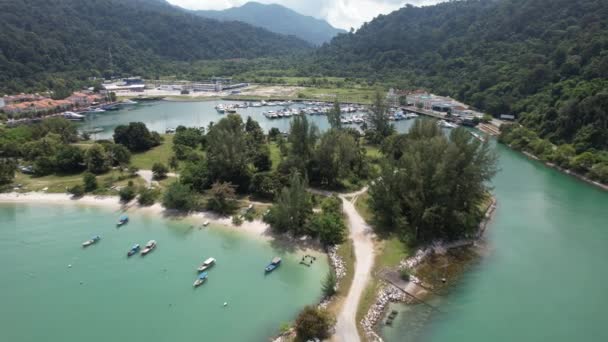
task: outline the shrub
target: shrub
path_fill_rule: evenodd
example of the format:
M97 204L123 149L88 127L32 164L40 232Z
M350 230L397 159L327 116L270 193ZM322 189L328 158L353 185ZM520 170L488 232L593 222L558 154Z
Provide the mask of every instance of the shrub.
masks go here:
M85 172L83 175L83 182L84 188L83 188L85 192L91 192L97 189L98 187L97 181L95 175L89 172Z
M139 190L138 204L142 206L149 206L153 205L160 194L157 190L153 189L150 189L143 187Z
M327 297L329 297L333 296L336 292L337 279L335 273L331 270L327 275L323 282L322 287L323 294Z
M189 211L194 210L198 208L198 198L190 186L182 184L178 182L173 182L168 188L165 193L163 197L163 205L168 209L174 209L178 210Z
M303 341L311 340L316 338L322 340L328 338L330 335L330 330L333 323L333 320L327 311L311 306L306 306L296 319L295 328L298 338Z
M152 168L153 176L154 179L157 180L165 179L169 170L168 169L165 165L159 162L158 162L154 164Z
M74 196L75 198L79 198L83 196L84 196L85 192L84 187L81 185L76 185L67 190L69 191L68 192Z
M409 269L405 268L400 270L400 278L405 281L410 281L411 273L411 271Z
M243 223L243 221L240 215L234 215L232 218L232 223L236 226L241 226Z
M136 192L134 187L132 186L128 186L123 188L119 191L119 195L121 202L126 203L130 202L132 200L136 197Z

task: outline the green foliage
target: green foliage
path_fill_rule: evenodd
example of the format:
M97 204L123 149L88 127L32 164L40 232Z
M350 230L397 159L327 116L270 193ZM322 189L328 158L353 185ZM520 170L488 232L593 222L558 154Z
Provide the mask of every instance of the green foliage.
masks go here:
M295 172L290 178L288 187L283 188L277 197L276 202L271 208L269 212L265 217L265 221L270 225L273 230L283 233L289 231L297 235L306 233L307 223L313 213L311 195L306 191L307 180Z
M156 180L161 180L166 178L169 170L164 164L157 162L158 163L154 163L152 167L153 177Z
M306 341L316 339L324 340L330 336L330 330L333 324L333 320L327 311L311 306L306 306L298 316L295 323L295 328L299 341Z
M141 187L138 192L138 196L137 200L139 205L144 206L149 206L153 205L158 197L159 197L160 193L158 190L146 188L147 187Z
M173 140L174 145L182 145L187 146L193 149L196 149L202 143L204 139L200 129L194 128L187 128L183 126L178 126L175 133Z
M379 144L387 137L394 133L395 130L393 125L388 121L388 108L382 92L377 91L375 95L374 100L370 109L368 130L365 132L366 138L371 144Z
M401 279L405 281L409 281L411 276L411 272L409 269L405 268L404 268L400 270L399 274Z
M162 202L164 207L168 209L172 209L184 211L190 211L198 209L199 205L199 199L197 194L193 191L189 185L186 185L179 182L174 182L167 188L163 196Z
M128 203L133 200L136 196L137 195L135 187L133 185L129 185L127 186L122 188L119 192L120 201L124 203Z
M341 112L340 105L337 99L334 102L332 109L327 113L327 118L331 128L334 129L339 129L342 127L341 120Z
M275 141L281 134L280 130L278 128L274 127L272 127L269 131L268 135L268 139L272 141Z
M251 147L248 143L248 137L245 131L244 125L240 116L232 114L223 118L216 124L210 128L206 137L207 141L207 170L209 182L223 181L232 183L237 187L237 191L243 192L248 190L251 175L248 165L251 159Z
M150 78L163 74L190 73L189 61L285 55L310 49L308 43L294 37L283 36L239 22L228 22L218 25L216 21L203 18L174 7L163 1L117 0L103 0L88 2L70 0L55 2L36 0L10 2L0 2L0 43L3 53L0 63L0 93L17 93L29 89L46 90L77 89L84 85L94 85L96 81L86 81L88 76L107 77L114 75L139 75Z
M115 128L113 138L115 143L120 144L124 146L133 152L142 152L160 144L160 137L156 134L152 134L142 122L131 122L128 126L124 125L120 125Z
M97 189L98 185L96 177L93 173L89 172L85 172L84 174L83 172L83 187L85 192L91 192Z
M129 165L131 158L131 152L124 146L120 144L105 144L104 146L106 150L111 166L124 166Z
M235 215L233 216L232 217L232 224L236 226L241 226L243 223L243 219L239 216L241 215Z
M194 162L189 162L185 163L181 170L180 175L180 181L184 184L190 185L192 189L198 192L202 192L207 189L211 186L211 182L208 173L207 165L206 161L196 161Z
M78 184L68 189L68 193L70 193L75 198L79 198L83 196L84 196L85 192L83 185Z
M483 143L475 139L463 128L454 129L448 138L440 132L430 127L434 122L430 120L417 120L404 139L405 143L400 145L401 151L399 159L389 157L382 161L380 177L372 183L369 189L369 206L373 213L377 228L386 231L395 232L415 243L429 242L438 239L452 240L465 236L476 228L482 215L479 204L487 197L487 184L496 172L496 156L492 151L488 142Z
M324 213L313 215L308 225L308 229L311 234L318 236L322 244L331 246L344 242L346 229L346 226L342 217L341 214L322 212Z
M100 144L94 144L88 149L86 151L84 159L88 171L96 174L100 174L106 172L110 169L110 159L104 147Z
M288 159L287 163L299 171L305 173L308 163L312 158L314 150L318 137L318 129L314 123L309 123L309 122L306 116L294 116L290 123L290 130L288 138L290 145Z
M215 182L212 186L209 192L210 196L207 202L207 209L213 211L222 215L227 215L235 211L237 206L236 197L235 187L229 183L219 182Z
M254 174L252 178L249 190L252 194L259 197L263 199L272 200L280 187L280 184L277 180L274 174L269 172L260 172Z
M311 175L311 181L320 185L332 188L337 186L340 180L352 176L358 177L365 175L364 160L364 152L354 137L345 130L331 130L322 135L319 143L315 150Z
M17 163L13 159L5 158L0 158L0 185L8 184L11 183L14 178L17 167Z
M322 286L322 290L325 297L330 297L336 294L336 290L337 280L336 276L334 272L330 270L323 281Z
M56 168L58 172L63 173L76 173L82 171L84 168L84 153L82 149L78 147L70 145L61 145L58 149L56 154L55 163Z
M521 123L537 132L539 136L556 144L572 143L579 154L592 148L600 150L608 148L607 128L608 46L608 31L604 17L608 17L608 7L601 0L502 0L498 1L451 1L421 8L406 6L390 14L379 17L364 25L354 34L339 35L329 44L322 46L312 58L299 69L307 72L333 76L363 77L372 80L381 80L391 86L403 89L426 88L436 93L456 98L494 116L514 113Z

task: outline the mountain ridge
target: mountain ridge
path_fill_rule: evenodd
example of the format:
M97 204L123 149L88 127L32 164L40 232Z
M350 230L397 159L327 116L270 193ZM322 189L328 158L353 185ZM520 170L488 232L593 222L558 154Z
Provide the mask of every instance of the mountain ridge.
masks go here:
M263 4L256 2L249 2L239 7L234 7L223 10L198 10L192 12L204 17L225 21L241 21L256 26L264 28L272 32L289 35L292 35L316 45L320 45L327 42L340 33L346 33L346 31L334 27L324 20L301 14L284 6L276 4Z

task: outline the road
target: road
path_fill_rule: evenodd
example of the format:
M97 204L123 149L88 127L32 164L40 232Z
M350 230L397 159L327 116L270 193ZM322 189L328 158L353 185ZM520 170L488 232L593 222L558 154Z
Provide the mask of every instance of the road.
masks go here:
M343 203L343 209L348 219L349 229L349 235L353 242L355 258L354 278L337 320L335 339L342 342L356 342L361 340L357 328L356 315L359 302L362 294L368 283L374 260L374 249L372 237L373 232L356 210L354 204L356 200L357 196L365 192L368 188L365 188L355 193L340 195ZM352 197L354 201L348 201L345 197Z

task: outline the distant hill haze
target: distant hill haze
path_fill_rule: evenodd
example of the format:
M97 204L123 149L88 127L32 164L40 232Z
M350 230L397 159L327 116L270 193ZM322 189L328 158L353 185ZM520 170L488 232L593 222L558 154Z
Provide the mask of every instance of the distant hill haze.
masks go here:
M9 92L31 87L34 78L38 84L43 83L43 74L58 73L69 73L69 79L114 75L171 72L171 64L201 60L270 57L305 52L312 48L311 44L296 37L278 34L259 27L236 21L221 23L216 20L201 17L159 0L97 0L93 1L71 0L20 0L16 1L0 1L0 92ZM47 86L54 87L56 82L51 80Z
M335 28L325 21L308 16L303 15L283 6L274 4L264 4L253 2L249 2L242 6L219 11L207 10L195 11L198 15L209 18L225 21L241 21L256 26L261 27L273 32L282 34L295 36L316 45L320 45L329 41L338 34L347 32L341 29Z

